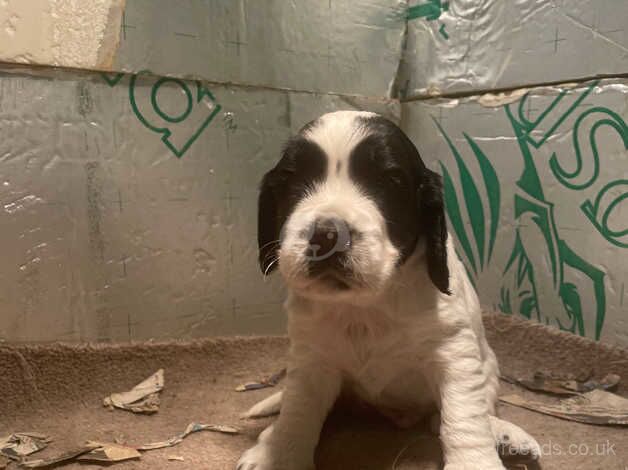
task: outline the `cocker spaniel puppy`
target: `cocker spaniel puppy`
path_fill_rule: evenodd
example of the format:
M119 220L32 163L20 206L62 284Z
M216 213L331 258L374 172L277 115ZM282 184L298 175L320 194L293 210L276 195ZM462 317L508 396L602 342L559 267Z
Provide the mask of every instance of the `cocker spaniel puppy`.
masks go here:
M446 470L504 470L496 448L502 444L538 459L541 450L535 440L517 426L494 417L499 378L496 358L485 338L478 298L448 236L440 176L426 168L415 146L396 125L375 113L343 111L326 114L307 125L289 141L278 164L264 176L259 197L258 241L260 266L265 275L277 268L290 291L285 306L289 316L290 357L285 389L253 407L246 416L257 417L280 412L278 420L261 434L257 444L242 455L237 470L304 470L314 468L314 453L323 423L342 390L370 404L402 426L412 425L426 413L437 412Z

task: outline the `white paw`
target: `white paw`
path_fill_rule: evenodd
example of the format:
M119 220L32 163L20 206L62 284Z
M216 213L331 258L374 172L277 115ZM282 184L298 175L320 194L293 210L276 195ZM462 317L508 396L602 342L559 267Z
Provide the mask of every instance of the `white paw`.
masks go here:
M259 443L247 450L240 458L236 466L236 470L275 470L273 466L270 449L267 443Z
M283 393L284 392L280 391L263 400L252 407L246 412L241 415L241 418L246 419L253 419L271 416L279 413L280 411Z
M469 462L462 464L446 464L443 470L507 470L502 464L498 464L486 465L480 463L474 462Z
M243 454L236 466L236 470L313 470L314 468L311 457L308 459L301 456L297 456L275 449L268 444L268 442L264 442L266 436L262 435L258 443Z
M495 439L499 454L505 457L512 456L519 456L528 457L535 460L539 459L541 455L541 448L535 439L521 428L507 421L491 416L490 419L492 432Z
M463 451L458 450L454 453L445 454L445 458L446 464L443 470L506 470L495 449L490 448L480 449L471 447Z

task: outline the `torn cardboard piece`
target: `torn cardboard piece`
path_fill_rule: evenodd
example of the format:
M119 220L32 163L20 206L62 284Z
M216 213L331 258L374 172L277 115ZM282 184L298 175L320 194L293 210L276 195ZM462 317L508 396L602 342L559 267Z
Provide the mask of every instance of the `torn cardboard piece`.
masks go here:
M18 432L2 438L0 438L0 454L8 459L19 460L26 456L33 454L45 448L51 441L50 437L44 434L32 432Z
M99 446L93 444L91 445L86 444L86 445L79 447L49 458L23 461L19 465L28 468L41 468L48 467L62 463L68 462L77 458L78 457L91 451Z
M287 374L287 369L285 368L280 371L274 374L269 377L265 378L258 382L253 382L242 384L236 387L236 391L241 392L273 387L277 385Z
M104 443L88 441L87 445L96 445L98 447L85 454L78 456L77 460L82 461L102 462L109 463L141 458L141 454L135 448L113 443Z
M499 397L501 402L533 411L563 419L587 424L628 426L628 399L603 390L594 390L581 395L561 400L558 404L548 404L526 399L516 394Z
M160 401L158 393L164 388L164 373L163 368L159 370L128 392L114 393L104 399L103 405L111 409L118 408L138 413L156 413L159 409Z
M27 468L42 468L72 461L93 462L107 464L142 458L140 452L169 447L179 444L186 437L190 434L201 431L209 431L227 434L238 434L239 430L233 426L192 423L187 426L184 432L165 441L150 443L136 447L113 443L105 443L93 441L89 441L84 445L45 459L23 460L19 464ZM183 457L176 457L168 460L183 460Z
M138 450L144 451L158 449L167 447L171 447L178 444L183 441L184 438L193 433L201 431L209 431L227 434L239 434L239 429L231 426L206 424L194 423L190 423L186 428L184 432L165 441L156 442L142 445L137 447Z
M615 374L608 374L600 380L588 380L590 378L556 377L540 372L536 372L532 379L524 378L513 378L505 376L501 378L510 383L520 385L529 390L548 393L558 395L577 395L595 390L614 390L620 381L620 377Z

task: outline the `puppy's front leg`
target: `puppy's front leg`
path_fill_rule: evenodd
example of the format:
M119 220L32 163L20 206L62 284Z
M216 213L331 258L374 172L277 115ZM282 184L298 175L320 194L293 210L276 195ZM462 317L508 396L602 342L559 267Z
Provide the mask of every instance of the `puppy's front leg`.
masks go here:
M289 370L283 395L280 414L276 423L261 433L256 445L244 453L237 465L237 470L309 470L314 468L314 452L318 442L321 430L328 413L339 395L341 383L340 371L330 370L314 363Z
M485 388L489 381L483 368L480 351L476 337L472 330L465 329L450 337L437 349L435 361L436 383L439 390L441 422L440 435L444 453L445 470L504 470L496 449L495 441L491 431L489 419L489 407Z

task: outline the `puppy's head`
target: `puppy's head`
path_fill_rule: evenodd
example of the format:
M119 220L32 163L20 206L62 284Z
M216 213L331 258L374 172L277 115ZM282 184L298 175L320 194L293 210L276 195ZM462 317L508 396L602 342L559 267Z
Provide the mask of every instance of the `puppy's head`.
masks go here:
M262 271L267 275L278 266L289 287L306 296L344 299L351 300L380 291L413 252L421 240L424 247L428 273L434 285L444 293L449 293L449 277L445 247L447 235L440 177L426 168L413 144L395 124L373 113L343 111L327 114L307 125L287 143L281 159L275 167L264 176L259 199L258 224L259 259Z

